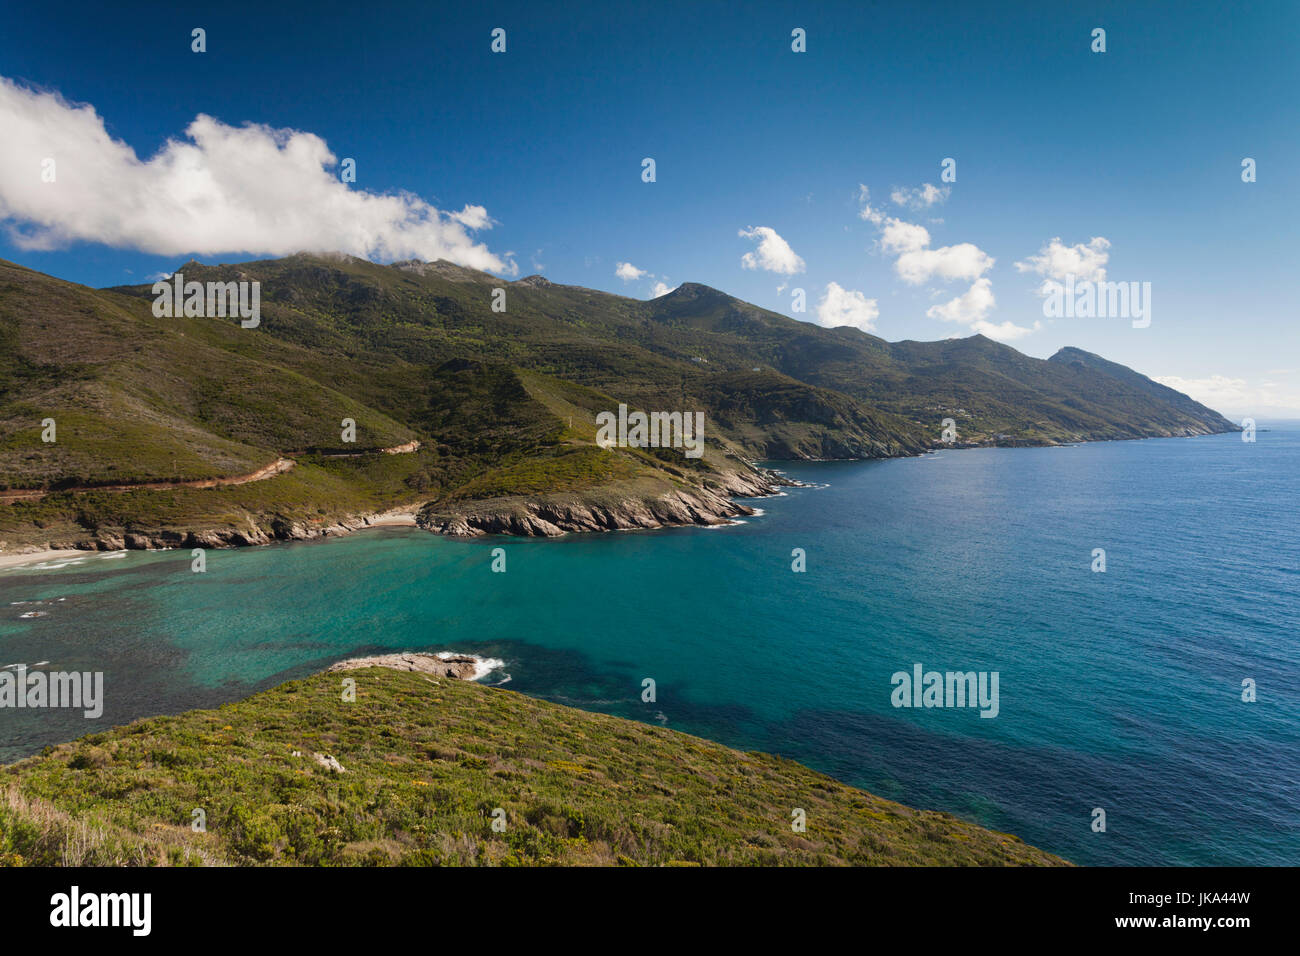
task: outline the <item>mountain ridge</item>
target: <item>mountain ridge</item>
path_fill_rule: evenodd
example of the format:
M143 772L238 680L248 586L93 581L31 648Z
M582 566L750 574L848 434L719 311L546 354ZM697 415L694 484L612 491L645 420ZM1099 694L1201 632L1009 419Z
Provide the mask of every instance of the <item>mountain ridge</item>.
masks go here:
M243 330L236 319L155 317L151 284L93 289L0 261L0 489L45 489L48 495L0 507L0 541L25 545L59 542L96 547L126 539L176 541L217 527L277 537L276 529L332 527L395 508L428 509L428 527L463 529L635 527L651 521L716 523L746 512L743 505L718 505L730 495L772 493L780 479L751 464L758 459L895 458L940 448L944 419L953 419L960 445L1018 445L1211 433L1236 427L1203 405L1118 364L1075 348L1038 360L980 335L951 340L892 343L856 329L827 329L767 310L693 281L653 300L639 300L528 275L512 282L444 261L378 264L346 255L299 255L210 267L192 260L179 267L187 281L259 281L261 326ZM636 410L702 410L707 422L703 457L688 459L678 449L599 446L595 419L622 403ZM113 495L62 488L197 483L250 472L285 455L295 459L293 472L238 487L133 490ZM344 422L354 421L357 451L420 444L412 455L336 457ZM57 422L57 441L42 442L42 421ZM505 290L504 311L493 311L497 289ZM570 527L540 516L573 515Z

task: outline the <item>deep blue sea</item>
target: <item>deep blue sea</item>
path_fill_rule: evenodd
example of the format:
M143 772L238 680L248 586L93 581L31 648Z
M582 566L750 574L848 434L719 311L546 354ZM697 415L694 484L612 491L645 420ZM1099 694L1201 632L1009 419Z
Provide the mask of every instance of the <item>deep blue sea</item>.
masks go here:
M484 681L575 706L652 721L745 748L777 752L889 798L979 821L1084 864L1300 864L1300 518L1300 427L1261 431L1253 445L1233 435L1030 449L957 450L887 462L785 464L787 474L816 485L755 502L765 513L733 526L530 539L447 540L413 529L377 529L339 540L207 553L207 573L191 573L189 551L133 553L0 573L0 665L45 662L44 669L105 671L106 713L95 722L64 711L0 711L0 762L133 718L229 701L358 653L394 649L466 651L503 661ZM999 672L999 714L984 719L974 707L895 708L891 674L922 670ZM505 548L506 573L490 570L497 547ZM794 548L806 552L806 572L792 571ZM1095 808L1106 811L1106 832L1093 832ZM655 680L656 701L641 700L645 678ZM1092 571L1096 548L1105 549L1106 572ZM1241 699L1247 679L1257 687L1254 703Z

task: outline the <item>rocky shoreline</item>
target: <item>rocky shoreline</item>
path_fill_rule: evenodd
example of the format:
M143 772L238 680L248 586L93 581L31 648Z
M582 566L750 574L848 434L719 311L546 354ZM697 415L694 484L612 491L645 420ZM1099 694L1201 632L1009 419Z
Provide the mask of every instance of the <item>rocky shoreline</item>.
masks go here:
M729 473L707 486L648 495L550 495L538 500L493 499L468 503L463 508L427 505L416 518L419 526L435 533L456 537L474 537L489 534L553 537L569 533L648 529L694 525L713 526L756 513L754 509L731 499L772 495L779 486L794 484L791 480L770 471L757 471L752 474Z
M200 530L106 531L85 538L53 540L0 553L37 555L50 551L111 551L197 548L216 549L264 545L279 541L304 541L348 535L370 527L411 526L450 537L475 537L489 534L553 537L571 533L720 525L755 513L755 509L731 499L771 496L781 487L802 485L773 470L756 468L751 472L728 472L709 479L701 486L656 492L616 493L601 489L589 493L555 494L531 498L491 499L467 502L462 506L433 505L354 515L316 526L278 516L261 525L249 519L242 525Z

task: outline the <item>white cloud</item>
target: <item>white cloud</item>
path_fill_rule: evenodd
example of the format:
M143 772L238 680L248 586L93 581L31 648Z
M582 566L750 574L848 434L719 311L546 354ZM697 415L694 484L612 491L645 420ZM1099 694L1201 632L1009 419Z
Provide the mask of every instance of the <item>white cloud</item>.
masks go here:
M817 307L817 324L830 328L844 326L851 326L868 333L874 330L874 321L879 315L877 299L867 299L860 291L846 290L834 282L829 282Z
M667 294L675 290L678 286L670 286L662 281L656 281L652 291L651 298L657 298Z
M803 272L805 268L804 260L796 254L787 242L770 227L760 226L745 230L740 230L738 236L759 241L757 249L742 255L742 267L749 269L759 269L785 275Z
M1021 338L1041 329L1041 323L1036 321L1032 327L1018 326L1009 321L994 323L987 321L987 317L996 305L989 278L981 278L976 280L967 292L941 305L936 305L927 310L927 317L968 325L971 330L1001 341L1008 341Z
M929 232L922 226L893 218L883 220L881 236L881 247L886 253L895 254L918 251L927 247L932 239Z
M1295 384L1266 380L1254 385L1244 379L1215 374L1204 378L1187 378L1176 376L1153 376L1153 380L1188 395L1197 401L1225 415L1241 417L1250 416L1265 416L1292 417L1300 415L1300 389Z
M479 230L491 228L493 222L488 215L485 207L478 205L467 205L459 212L446 214L452 219L460 223L470 230Z
M863 184L859 184L858 193L858 202L860 207L859 214L859 218L880 225L883 218L883 214L877 210L873 209L870 204L870 192L868 187Z
M991 281L987 278L979 278L966 293L953 299L942 305L936 305L927 310L927 317L965 324L971 324L983 320L994 307L996 303L991 287Z
M977 279L994 266L995 260L970 242L935 249L915 248L901 254L895 264L895 270L904 281L914 285L937 279L944 281Z
M1105 237L1093 237L1087 244L1079 243L1072 246L1063 245L1059 237L1055 237L1042 247L1039 254L1014 264L1019 272L1033 272L1043 276L1048 280L1064 281L1067 275L1074 275L1076 281L1105 281L1110 243ZM1050 281L1045 281L1040 291L1047 295L1053 285Z
M876 225L880 229L879 249L884 255L895 256L894 268L897 275L909 285L920 285L933 281L947 282L965 280L973 282L967 292L942 304L933 306L926 313L928 317L966 325L993 338L1010 339L1033 333L1041 326L1037 322L1032 328L1020 327L1008 322L996 324L987 321L987 317L996 305L990 280L983 275L995 266L996 260L971 242L931 248L932 235L924 226L885 215L870 205L870 192L866 185L858 184L859 217ZM895 189L890 197L898 205L927 206L943 201L948 196L948 189L926 184L917 190Z
M631 281L643 278L649 274L646 270L640 269L627 262L618 262L615 271L615 275L624 281Z
M443 259L474 268L515 275L517 268L468 235L493 224L484 207L470 204L457 212L444 212L411 193L380 195L339 181L336 158L319 135L252 124L235 128L202 113L186 128L183 139L169 139L154 156L141 160L130 146L111 137L93 106L71 104L57 94L32 91L0 76L0 220L7 220L13 241L22 248L48 250L81 240L166 255L235 252L282 255L304 250L337 251L385 262L401 258ZM42 161L55 159L56 182L41 182Z
M895 187L891 193L891 200L895 205L906 206L914 209L925 208L945 202L951 193L951 186L938 187L927 183L915 189L910 189Z
M977 279L994 266L995 260L973 244L967 243L930 249L931 235L925 227L895 218L881 216L871 220L881 227L880 247L884 253L898 256L894 271L907 283L917 285L936 279L944 281Z
M1008 320L997 324L984 321L976 321L971 327L973 331L981 333L990 338L1001 341L1009 341L1018 339L1040 330L1042 322L1036 321L1032 327L1018 326Z

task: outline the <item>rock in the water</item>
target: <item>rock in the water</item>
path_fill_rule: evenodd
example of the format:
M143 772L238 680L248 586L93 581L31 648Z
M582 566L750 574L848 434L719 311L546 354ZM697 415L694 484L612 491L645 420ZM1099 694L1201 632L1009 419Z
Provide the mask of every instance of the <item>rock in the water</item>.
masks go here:
M472 656L454 656L440 657L434 654L418 653L398 653L350 659L330 666L329 671L343 671L371 667L383 667L463 680L472 680L477 672L478 661Z

